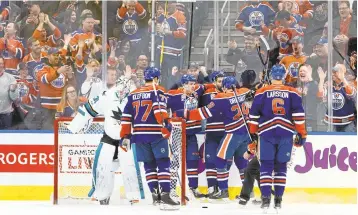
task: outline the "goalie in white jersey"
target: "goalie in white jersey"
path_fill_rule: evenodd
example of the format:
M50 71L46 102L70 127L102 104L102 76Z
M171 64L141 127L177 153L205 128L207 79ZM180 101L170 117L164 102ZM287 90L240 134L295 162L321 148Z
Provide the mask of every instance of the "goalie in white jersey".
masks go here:
M90 197L94 197L103 205L109 204L109 201L114 188L114 182L115 172L119 167L120 161L126 164L122 166L124 185L127 199L130 201L139 200L139 191L138 180L133 158L132 153L121 153L130 149L127 146L118 150L120 143L120 136L121 124L120 119L125 106L127 102L127 97L130 92L135 90L135 86L131 81L124 77L122 77L111 89L92 99L87 103L79 108L78 113L68 126L68 129L73 133L81 133L85 131L89 128L94 117L100 115L104 116L104 132L96 151L92 169L92 173L93 177L92 182L92 188L88 195Z

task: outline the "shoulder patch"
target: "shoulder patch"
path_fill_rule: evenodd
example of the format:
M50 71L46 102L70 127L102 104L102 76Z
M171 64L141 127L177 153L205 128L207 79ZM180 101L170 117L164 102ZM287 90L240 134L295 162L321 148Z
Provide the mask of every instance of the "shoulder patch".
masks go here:
M207 106L208 109L210 109L214 107L215 106L214 102L210 102Z

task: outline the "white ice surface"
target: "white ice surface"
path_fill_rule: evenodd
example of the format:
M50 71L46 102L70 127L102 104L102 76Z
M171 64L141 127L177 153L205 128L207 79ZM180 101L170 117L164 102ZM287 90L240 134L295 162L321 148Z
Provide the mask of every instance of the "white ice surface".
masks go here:
M101 206L96 204L74 205L57 205L55 206L48 202L25 202L0 201L0 214L5 215L76 215L87 215L91 214L98 215L156 215L166 214L173 215L179 214L192 215L255 215L263 214L259 206L254 205L249 202L245 208L241 208L236 202L232 202L224 204L198 203L181 207L179 211L160 211L159 208L147 204L130 206L132 205ZM283 204L283 207L279 214L282 215L350 215L358 215L358 205L350 205L318 204ZM276 214L275 210L271 208L268 212L268 214ZM202 208L203 206L207 206L207 208Z

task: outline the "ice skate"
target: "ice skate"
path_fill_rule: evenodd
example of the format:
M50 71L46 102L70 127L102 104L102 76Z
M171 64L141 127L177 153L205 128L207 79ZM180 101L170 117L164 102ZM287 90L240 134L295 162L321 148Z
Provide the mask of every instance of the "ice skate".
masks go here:
M109 205L110 198L106 198L108 199L100 200L99 203L100 201L100 205Z
M247 204L248 200L247 200L243 198L242 198L238 195L237 197L236 195L236 200L240 206L241 207L245 207Z
M270 197L264 197L263 195L262 200L261 208L263 209L263 213L266 214L268 210L268 209L270 206L270 201L271 201Z
M190 188L190 192L193 197L198 199L201 198L207 197L205 196L207 195L200 193L200 192L198 188Z
M281 208L282 197L280 196L275 196L274 203L274 208L276 209L276 213L278 214Z
M206 198L210 198L210 195L211 197L214 193L218 192L218 186L212 186L214 187L209 187L208 189L208 193L206 194Z
M161 197L160 194L156 188L152 194L153 204L155 206L160 204Z
M179 210L180 204L180 202L178 201L173 200L170 195L170 193L166 192L162 192L160 195L160 209L163 210Z
M229 197L228 190L222 190L218 189L218 191L212 194L209 198L209 200L213 203L223 203L227 202Z

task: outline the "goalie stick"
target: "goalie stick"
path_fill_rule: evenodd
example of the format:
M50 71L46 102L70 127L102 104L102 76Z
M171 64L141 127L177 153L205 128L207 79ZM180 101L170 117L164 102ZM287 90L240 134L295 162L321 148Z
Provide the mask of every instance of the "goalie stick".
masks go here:
M265 68L263 72L264 77L263 82L269 84L270 82L268 75L268 66L270 50L270 47L264 35L260 35L260 38L261 40L264 44L266 48L267 52L266 60L264 61L260 52L261 50L261 45L257 46L257 52L259 57L262 64Z

